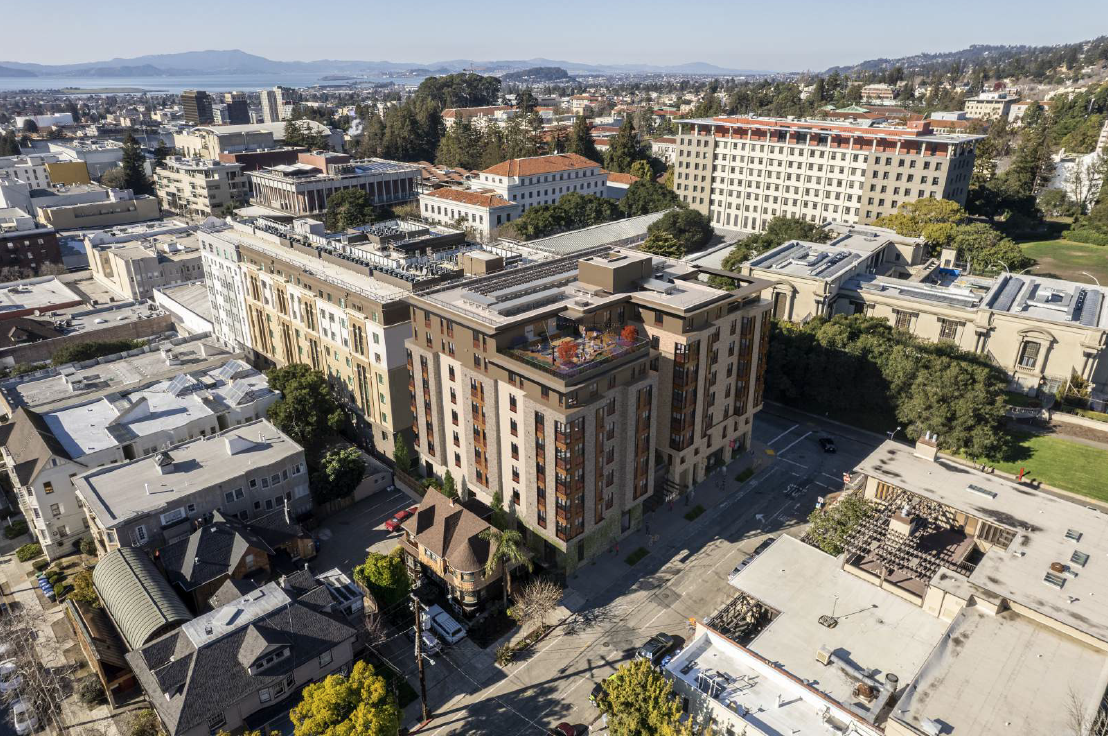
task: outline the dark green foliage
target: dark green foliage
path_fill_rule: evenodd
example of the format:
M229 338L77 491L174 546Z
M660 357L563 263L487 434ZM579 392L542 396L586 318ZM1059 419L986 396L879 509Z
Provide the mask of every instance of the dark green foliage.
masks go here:
M620 173L630 173L632 165L637 161L648 159L648 155L640 143L630 117L626 117L623 122L618 133L609 142L609 147L604 156L604 165L607 170Z
M874 506L858 493L852 493L845 496L830 506L812 511L809 517L810 526L805 536L805 541L833 556L837 556L843 552L847 541L854 530L875 512Z
M54 352L51 361L53 365L57 366L72 362L79 362L84 361L128 351L143 347L147 342L143 340L113 340L111 341L91 341L71 344L63 346Z
M88 556L97 556L98 552L95 542L90 537L83 537L78 544L78 548L81 553Z
M302 119L290 119L285 123L284 144L288 146L305 147L311 151L328 149L328 137L324 132L319 131Z
M597 149L593 140L588 122L584 115L579 115L575 121L566 144L566 152L580 155L588 159L600 163L602 159L601 155Z
M454 499L458 498L458 494L455 481L451 471L447 470L444 476L442 486L442 493L449 498Z
M20 154L19 138L14 131L9 131L0 135L0 156L15 156Z
M311 477L311 485L314 499L318 504L347 497L355 490L365 476L366 463L360 452L355 447L347 447L342 449L332 450L326 453L320 461L320 469Z
M681 206L679 198L672 190L657 182L650 179L641 179L631 184L627 193L620 202L620 206L626 216L631 217Z
M15 539L27 533L29 528L27 522L21 519L12 520L11 524L4 529L4 537L8 539Z
M948 245L957 250L959 260L968 262L971 273L993 275L1006 269L1015 272L1034 265L1034 260L1025 255L1018 245L995 229L984 223L971 223L955 226Z
M80 701L86 706L93 707L101 703L106 702L106 697L104 689L98 677L94 675L90 675L81 679L77 687L77 693Z
M707 216L695 210L689 209L679 209L668 212L648 227L648 241L651 236L662 233L666 233L673 236L681 250L686 253L695 251L706 245L714 234Z
M610 221L621 218L623 214L617 201L593 195L587 195L576 192L571 192L562 196L557 203L550 205L539 205L531 208L513 224L516 232L525 240L535 239Z
M16 556L19 561L26 562L38 557L43 554L41 545L37 543L28 543L16 549Z
M130 189L137 195L154 193L154 188L145 171L145 156L138 141L129 131L123 140L121 167L123 171L123 188Z
M779 216L770 220L764 232L751 235L738 242L729 254L724 257L721 265L724 270L737 271L743 262L759 254L772 249L792 240L799 240L818 243L827 243L831 238L831 233L819 225L799 218Z
M351 188L336 192L327 198L327 205L324 217L326 229L330 232L340 232L355 227L368 224L375 220L375 209L368 193L360 189Z
M397 469L402 472L407 473L411 471L411 459L409 450L407 444L401 435L397 434L394 441L393 459Z
M266 373L270 387L282 394L281 398L269 407L267 416L274 425L310 452L319 447L328 436L341 430L346 425L346 417L335 399L330 386L321 372L312 369L304 364L295 364L280 368L272 369Z
M962 451L972 457L998 457L1006 448L1004 406L1007 377L1003 369L974 354L959 349L949 343L930 343L891 327L886 320L858 315L837 315L830 319L819 317L802 326L777 322L771 336L766 377L766 398L879 431L890 431L899 425L912 441L927 432L937 433L942 448Z
M640 248L643 252L670 258L679 259L685 256L687 251L672 233L665 230L649 234Z

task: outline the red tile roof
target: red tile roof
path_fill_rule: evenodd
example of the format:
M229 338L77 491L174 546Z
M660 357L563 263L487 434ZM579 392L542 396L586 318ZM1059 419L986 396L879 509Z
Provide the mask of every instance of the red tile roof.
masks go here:
M465 190L450 188L440 188L424 194L421 196L435 198L458 203L488 208L494 208L513 205L513 203L505 199L492 190Z
M622 184L629 185L640 180L638 179L640 178L627 173L608 172L608 182L614 184Z
M515 159L511 159L492 166L482 172L487 174L512 177L529 176L567 171L571 170L598 167L599 164L577 154L566 153Z

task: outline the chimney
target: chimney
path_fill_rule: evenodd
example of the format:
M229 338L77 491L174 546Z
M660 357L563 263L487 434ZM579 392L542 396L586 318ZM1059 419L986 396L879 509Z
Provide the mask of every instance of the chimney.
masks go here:
M938 454L937 443L937 435L930 432L925 432L917 441L915 447L915 456L934 462Z
M455 505L455 500L452 496L450 499L450 506L452 509Z

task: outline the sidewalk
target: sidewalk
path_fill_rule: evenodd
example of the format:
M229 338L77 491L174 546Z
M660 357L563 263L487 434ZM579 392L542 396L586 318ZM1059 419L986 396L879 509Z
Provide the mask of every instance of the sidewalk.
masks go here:
M754 442L751 450L716 470L687 493L670 503L664 503L653 512L645 513L641 527L613 544L611 550L593 558L575 571L568 579L563 605L575 612L604 595L610 595L612 590L625 590L643 576L642 570L651 569L650 561L658 555L667 560L685 538L708 525L721 511L739 499L741 489L756 486L761 472L776 462L764 444ZM626 558L640 548L646 549L649 553L633 566L625 563ZM752 466L756 473L744 483L739 483L735 476ZM692 521L686 519L686 514L701 505L706 511Z

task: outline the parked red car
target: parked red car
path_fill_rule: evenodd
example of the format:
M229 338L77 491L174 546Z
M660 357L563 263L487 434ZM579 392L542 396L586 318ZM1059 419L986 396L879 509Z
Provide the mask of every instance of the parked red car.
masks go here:
M418 507L413 507L402 510L396 514L389 520L385 522L385 528L391 532L394 532L398 530L403 522L416 513Z

